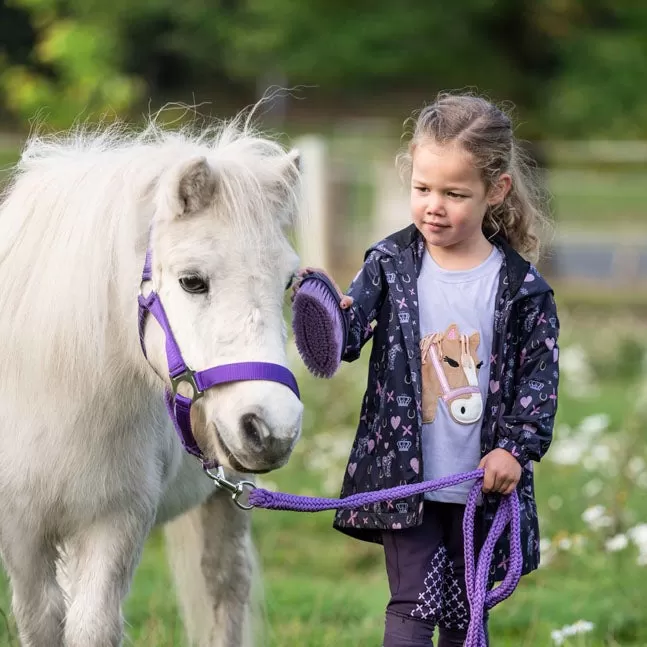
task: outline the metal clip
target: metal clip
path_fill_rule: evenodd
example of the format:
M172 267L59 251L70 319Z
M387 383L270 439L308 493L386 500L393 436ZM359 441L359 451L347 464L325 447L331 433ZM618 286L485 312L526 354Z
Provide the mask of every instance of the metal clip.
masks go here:
M195 372L187 367L186 370L176 376L169 376L171 381L173 396L177 395L180 385L184 383L188 384L192 388L193 392L190 398L193 402L197 400L205 393L198 388L195 378Z
M250 510L255 507L253 505L241 503L239 499L244 493L246 485L251 490L256 488L255 483L245 480L239 481L235 483L227 480L222 466L218 466L215 472L203 466L204 471L213 481L216 486L230 493L235 504L242 510Z

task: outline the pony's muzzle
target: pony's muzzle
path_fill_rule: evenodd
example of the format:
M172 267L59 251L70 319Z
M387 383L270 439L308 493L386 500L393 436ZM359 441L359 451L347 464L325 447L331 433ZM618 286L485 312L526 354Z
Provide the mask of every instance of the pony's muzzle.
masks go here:
M299 435L300 429L300 423L284 435L278 436L273 432L260 413L250 412L243 414L240 418L240 431L243 444L250 461L257 465L262 465L267 469L273 469L282 465L286 462Z
M454 420L460 424L472 424L480 420L483 412L483 401L480 393L463 398L456 398L449 403L450 414Z

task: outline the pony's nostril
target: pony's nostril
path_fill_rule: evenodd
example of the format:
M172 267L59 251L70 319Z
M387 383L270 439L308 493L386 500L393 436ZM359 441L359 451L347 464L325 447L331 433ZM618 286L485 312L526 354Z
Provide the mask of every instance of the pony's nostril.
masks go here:
M254 446L254 449L261 450L264 442L264 424L260 418L256 414L248 413L241 416L241 425L242 431L247 441Z

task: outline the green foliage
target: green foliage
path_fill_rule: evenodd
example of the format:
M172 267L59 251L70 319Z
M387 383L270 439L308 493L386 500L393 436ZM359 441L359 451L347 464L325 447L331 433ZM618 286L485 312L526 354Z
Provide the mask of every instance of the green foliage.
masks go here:
M330 98L342 96L373 102L396 91L413 92L431 98L440 89L475 87L498 100L511 99L519 108L528 136L640 138L647 136L647 86L640 82L647 64L647 11L644 3L630 0L467 0L445 3L426 3L413 0L380 3L333 0L216 0L207 4L197 0L116 0L108 3L97 0L0 0L0 35L9 34L0 50L0 84L7 107L26 120L45 109L51 122L64 126L76 118L110 111L121 115L147 103L150 96L188 97L196 90L211 96L225 88L242 87L251 92L269 82L317 87L304 92Z
M98 15L92 20L87 20L82 11L75 11L73 7L63 13L55 0L16 0L17 4L28 10L38 34L38 40L32 52L31 64L20 64L0 69L0 85L9 108L27 120L34 118L46 120L52 126L63 127L69 125L70 120L90 116L98 117L110 112L116 115L127 109L144 90L140 80L126 75L121 71L120 42L109 22L98 20Z
M560 49L561 73L552 80L547 121L556 134L575 138L628 139L646 137L647 93L644 85L638 81L647 66L647 11L644 3L626 1L617 3L589 2L585 11L582 3L553 3L568 5L580 5L579 10L571 16L563 16L567 26L557 29L555 40Z

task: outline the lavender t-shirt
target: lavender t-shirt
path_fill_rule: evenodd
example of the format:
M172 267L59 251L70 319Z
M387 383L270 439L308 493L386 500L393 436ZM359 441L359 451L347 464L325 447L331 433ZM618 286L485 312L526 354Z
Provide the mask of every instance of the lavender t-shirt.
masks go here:
M494 246L489 257L478 266L468 270L452 271L441 268L426 251L418 281L421 336L423 353L423 417L422 440L424 475L425 481L476 469L480 460L480 446L483 411L487 398L491 356L494 312L502 258L498 249ZM474 482L470 481L424 495L429 500L464 504Z

